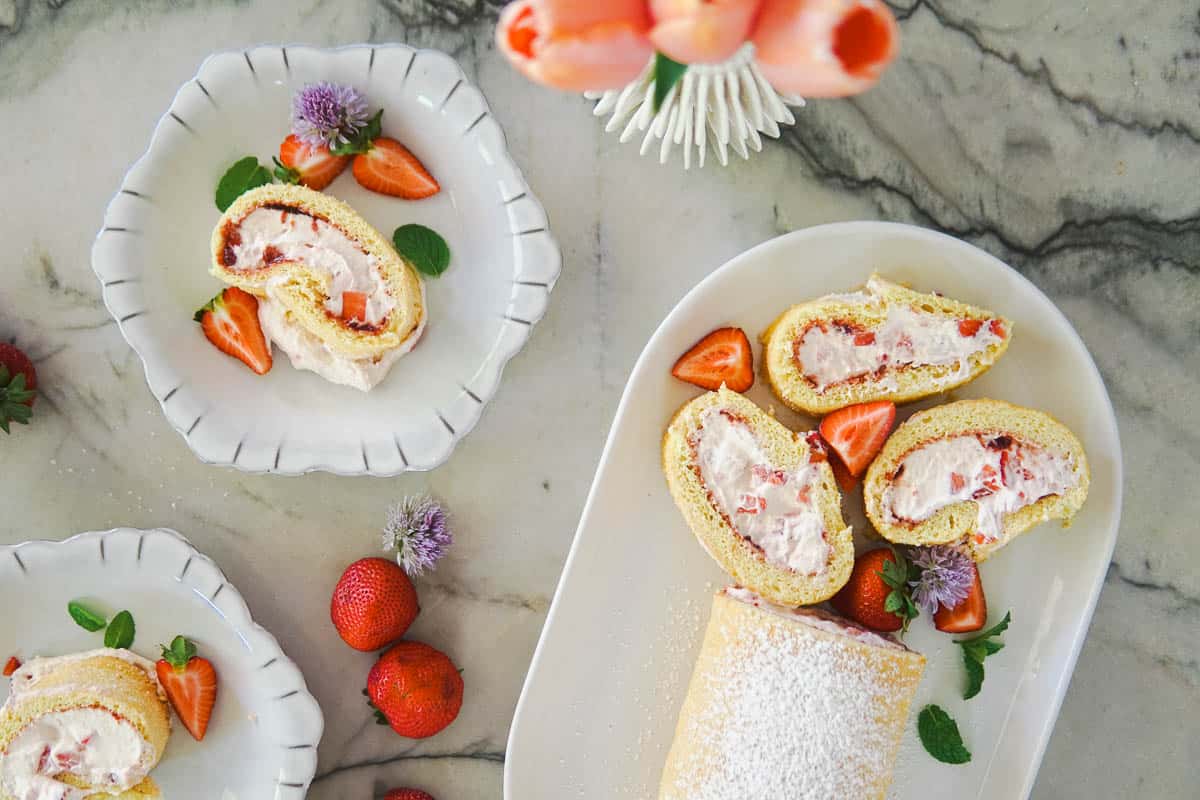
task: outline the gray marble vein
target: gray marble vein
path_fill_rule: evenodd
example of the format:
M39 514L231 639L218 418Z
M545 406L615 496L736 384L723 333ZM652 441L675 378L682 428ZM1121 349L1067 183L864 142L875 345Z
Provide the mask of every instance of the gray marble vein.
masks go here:
M0 340L16 342L36 359L45 389L32 424L0 442L0 543L119 525L176 527L212 556L302 668L328 716L312 798L369 797L399 783L424 786L439 797L500 798L505 743L513 709L626 377L649 334L685 292L725 260L778 233L828 221L876 217L937 228L981 246L1021 270L1063 309L1092 352L1117 409L1127 469L1123 528L1095 617L1033 794L1034 798L1194 797L1200 640L1200 494L1190 485L1200 472L1200 118L1200 11L1193 2L1058 4L1035 0L982 4L965 0L897 0L904 53L878 89L849 101L816 101L797 113L797 124L748 162L688 173L644 159L603 131L583 99L532 87L506 68L491 39L501 0L399 0L281 3L211 0L0 0L0 109L7 142L0 163L8 196L0 215L6 257L0 293ZM484 90L563 247L564 269L547 316L506 372L503 389L449 463L435 472L391 480L254 476L202 466L166 423L133 355L103 306L88 256L106 204L176 90L209 52L267 41L331 44L401 41L448 51ZM376 550L387 504L426 489L444 498L454 513L458 541L437 572L417 582L424 607L412 634L447 650L463 668L468 698L458 722L432 740L412 743L375 724L360 692L372 656L349 652L326 622L329 591L346 563Z

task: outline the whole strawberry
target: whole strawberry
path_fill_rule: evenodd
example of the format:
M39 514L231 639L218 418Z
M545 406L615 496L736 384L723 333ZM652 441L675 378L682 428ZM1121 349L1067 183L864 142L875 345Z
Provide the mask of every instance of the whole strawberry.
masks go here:
M843 615L873 630L891 632L907 627L908 621L917 616L918 611L910 596L907 584L909 567L906 559L886 547L864 553L857 558L848 583L830 600L833 607Z
M20 350L11 344L0 342L0 430L10 434L10 423L28 424L36 395L37 381L36 371L30 359Z
M419 606L415 588L405 572L394 562L380 558L366 558L353 563L345 571L336 585L331 602L331 620L344 641L353 648L363 651L378 650L402 637L419 613Z
M464 685L461 675L449 657L429 645L413 641L401 641L385 652L372 668L368 676L367 692L373 706L382 713L394 731L409 738L427 738L439 732L453 722L461 709Z
M384 800L435 800L432 795L420 790L408 788L399 788L390 790L384 795Z

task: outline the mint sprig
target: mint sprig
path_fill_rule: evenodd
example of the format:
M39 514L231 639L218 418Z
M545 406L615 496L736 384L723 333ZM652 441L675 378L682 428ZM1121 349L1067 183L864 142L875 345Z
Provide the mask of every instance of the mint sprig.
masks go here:
M967 675L967 684L962 699L970 699L980 693L984 679L984 661L987 656L993 655L1003 649L1005 643L993 640L992 638L1006 631L1011 621L1011 611L996 625L969 639L955 641L962 649L964 665Z
M910 562L897 550L892 548L893 561L884 560L882 571L875 572L891 590L885 600L884 607L886 611L899 617L902 622L902 632L907 632L911 621L919 616L919 610L911 595L910 582L919 576L920 568Z
M104 641L106 647L116 649L126 649L133 644L136 630L133 618L129 611L123 610L116 615L108 625L105 632Z
M427 275L435 277L443 273L449 266L451 254L448 244L437 232L425 226L413 223L398 227L393 234L393 244L398 253L410 262L419 271Z
M923 746L932 757L941 762L951 764L962 764L971 761L971 754L964 745L956 723L940 706L930 704L926 706L918 715L918 733Z
M374 140L381 136L381 119L383 111L381 108L364 126L360 128L346 141L340 141L333 143L330 147L330 151L333 155L342 156L362 154L370 150Z
M670 91L683 76L687 69L687 65L674 60L658 51L655 56L654 71L654 83L653 110L657 112Z
M68 613L77 624L89 632L96 632L105 628L108 623L104 616L78 601L72 599L67 606Z
M271 183L273 177L271 172L260 164L255 156L246 156L233 164L224 174L218 184L215 194L215 203L220 212L225 212L241 194L253 188Z
M300 181L300 173L298 169L286 165L281 162L278 157L272 156L272 160L275 165L273 172L274 177L281 182L287 184L298 184Z

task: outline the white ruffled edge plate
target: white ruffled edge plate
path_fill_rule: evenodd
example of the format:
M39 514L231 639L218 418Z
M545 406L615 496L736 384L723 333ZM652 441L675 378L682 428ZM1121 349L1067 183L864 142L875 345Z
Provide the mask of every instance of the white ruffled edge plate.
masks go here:
M449 55L400 45L355 45L331 50L288 45L212 54L181 88L156 127L146 152L130 169L108 207L91 255L105 304L144 365L147 382L169 421L203 462L250 471L293 475L315 470L351 475L387 476L440 466L475 424L498 387L504 366L520 350L547 308L549 295L561 271L561 256L542 207L508 153L504 135L482 95ZM431 324L416 349L394 366L386 380L367 395L295 370L277 349L275 368L261 379L205 343L188 315L222 287L207 274L209 233L219 216L210 199L220 173L234 160L250 152L265 163L287 131L287 100L295 89L316 79L350 83L365 91L373 108L384 107L384 131L412 146L443 183L440 195L415 203L374 195L357 186L348 171L325 191L346 200L382 231L402 222L423 222L445 234L456 256L448 273L427 281Z
M133 613L138 631L133 649L150 658L159 638L180 632L197 639L205 655L214 662L221 682L214 716L204 743L193 742L177 720L163 760L152 774L167 797L183 800L193 797L247 799L252 791L273 785L276 800L304 797L317 769L317 750L324 728L323 715L297 666L285 655L274 636L254 621L244 600L215 563L172 529L117 529L81 533L62 541L38 540L0 547L0 599L9 610L16 598L21 611L0 627L0 635L8 628L17 641L0 636L5 657L17 650L23 655L54 655L101 647L100 634L89 634L74 625L66 613L66 601L82 596ZM159 600L163 605L146 608L148 600ZM167 609L188 616L183 620ZM4 597L10 591L19 598Z

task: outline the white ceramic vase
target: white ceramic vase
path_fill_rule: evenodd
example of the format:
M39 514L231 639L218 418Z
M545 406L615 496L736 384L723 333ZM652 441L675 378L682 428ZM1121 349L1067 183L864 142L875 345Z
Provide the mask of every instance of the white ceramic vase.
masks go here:
M690 65L680 80L671 89L657 112L653 109L654 81L652 60L637 79L622 89L584 93L587 98L597 100L593 113L597 116L611 115L604 129L609 132L620 130L620 142L626 142L642 134L640 153L646 155L658 141L659 163L667 163L674 145L682 148L684 169L689 169L694 156L700 168L704 166L709 146L722 166L728 165L730 149L744 159L762 149L762 136L779 137L781 125L793 124L795 119L789 106L803 106L805 101L800 96L780 94L772 87L755 63L753 44L745 43L733 57L723 63Z

